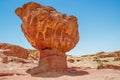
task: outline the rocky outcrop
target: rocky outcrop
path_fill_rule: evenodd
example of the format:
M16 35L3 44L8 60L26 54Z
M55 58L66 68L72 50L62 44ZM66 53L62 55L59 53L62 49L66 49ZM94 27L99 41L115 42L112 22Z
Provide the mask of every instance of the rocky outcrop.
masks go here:
M29 51L29 57L27 58L31 59L36 60L38 61L40 56L40 54L39 50L30 50L29 48L28 53Z
M23 32L25 36L31 44L34 47L40 51L40 64L41 62L45 64L48 70L49 71L53 70L54 71L63 71L67 68L66 57L65 52L69 51L73 48L74 48L77 43L79 39L78 30L78 26L76 17L72 16L67 16L66 14L62 14L62 13L56 11L53 7L47 6L43 6L37 3L33 2L29 2L29 3L23 5L22 8L17 8L15 12L22 20L22 22L23 22L21 27ZM61 68L61 69L58 68L62 67Z
M8 57L3 57L2 60L3 64L4 63L8 62Z
M108 64L101 66L102 69L120 69L120 66Z
M3 54L7 55L8 56L13 56L21 58L25 58L25 60L28 56L28 52L27 49L25 49L19 46L8 44L4 43L0 43L0 49L2 50Z
M115 59L114 57L114 61L120 61L120 57L116 57Z
M100 58L113 57L120 57L120 51L116 51L116 52L107 53L101 54L99 56Z

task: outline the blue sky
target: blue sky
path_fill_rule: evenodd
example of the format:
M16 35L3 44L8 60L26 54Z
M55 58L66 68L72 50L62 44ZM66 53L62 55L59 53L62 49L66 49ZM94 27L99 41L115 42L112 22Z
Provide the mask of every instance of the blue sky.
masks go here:
M77 55L90 54L102 51L110 52L113 51L120 50L120 0L71 0L67 1L63 0L0 0L0 42L2 42L19 45L25 48L29 48L33 49L32 47L26 39L23 34L20 27L21 23L22 23L20 19L15 13L15 9L22 6L24 4L31 1L33 2L37 2L41 4L46 6L48 5L53 7L57 9L56 10L60 12L65 13L68 15L73 15L77 17L78 21L80 37L80 40L76 47L66 54L75 55Z

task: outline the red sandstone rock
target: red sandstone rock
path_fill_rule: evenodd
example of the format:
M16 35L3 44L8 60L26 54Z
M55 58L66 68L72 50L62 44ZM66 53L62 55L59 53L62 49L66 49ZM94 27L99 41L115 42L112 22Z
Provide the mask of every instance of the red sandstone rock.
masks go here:
M42 49L51 48L55 48L61 51L65 52L70 50L75 46L79 39L78 30L77 19L73 16L68 16L64 14L62 14L56 11L54 8L46 6L46 7L36 3L32 2L25 4L22 8L18 8L16 11L16 13L22 20L24 22L21 27L26 37L32 45L34 47L40 50Z
M28 56L28 52L27 49L25 49L19 46L7 44L5 43L0 43L0 49L6 50L3 52L3 53L8 56L13 56L21 58L25 58L25 60Z
M74 63L76 61L73 59L68 59L67 61L71 63Z
M43 67L47 67L47 70L50 71L63 71L67 68L66 57L65 53L73 48L74 48L77 43L79 39L78 30L78 26L76 17L72 16L67 16L66 14L62 14L62 13L56 11L53 7L47 6L43 6L37 3L33 2L29 2L29 3L23 5L22 8L17 8L16 10L16 14L22 19L22 23L23 22L21 27L23 32L25 36L31 44L34 47L40 51L40 62L44 63L46 65Z

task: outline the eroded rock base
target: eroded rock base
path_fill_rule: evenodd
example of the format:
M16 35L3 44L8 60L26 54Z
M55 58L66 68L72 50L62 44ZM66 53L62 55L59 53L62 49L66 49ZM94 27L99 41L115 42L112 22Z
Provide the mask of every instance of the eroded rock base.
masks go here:
M30 70L28 70L29 73L34 74L48 72L66 72L67 70L67 66L66 57L65 53L61 52L56 49L43 49L45 50L40 50L40 53L39 66L36 67Z

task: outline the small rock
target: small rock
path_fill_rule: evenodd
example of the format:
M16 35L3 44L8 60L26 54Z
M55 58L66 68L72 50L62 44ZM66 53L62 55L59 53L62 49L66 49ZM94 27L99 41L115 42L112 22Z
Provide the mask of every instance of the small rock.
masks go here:
M2 60L3 64L4 63L8 62L8 57L3 57Z
M67 61L71 63L74 63L76 61L73 59L68 59Z

